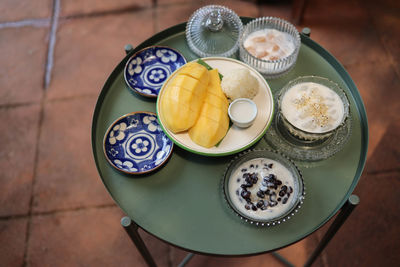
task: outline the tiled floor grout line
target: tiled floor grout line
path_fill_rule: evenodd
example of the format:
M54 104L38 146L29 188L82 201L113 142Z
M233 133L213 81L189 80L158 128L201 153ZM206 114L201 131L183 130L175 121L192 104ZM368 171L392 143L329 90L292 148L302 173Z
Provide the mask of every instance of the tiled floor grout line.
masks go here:
M34 216L42 216L58 214L63 213L74 212L84 210L90 210L105 209L113 207L117 207L117 204L115 203L111 203L109 204L104 204L89 206L75 207L77 208L62 209L49 211L37 212L33 213Z
M132 6L121 9L110 10L99 12L95 12L87 14L77 14L65 16L59 16L59 20L79 19L84 18L104 16L109 15L113 15L127 13L134 11L143 11L148 9L152 9L154 7L144 7ZM36 27L50 27L52 20L49 18L41 18L37 19L29 19L16 21L4 22L0 22L0 29L25 27L29 26Z
M16 219L30 218L36 216L45 216L57 214L61 214L66 213L79 211L84 210L94 210L105 209L113 207L118 207L116 203L112 203L110 204L106 204L90 206L86 206L73 208L62 209L56 210L47 211L39 212L33 212L26 214L22 214L6 216L0 216L0 221L4 221Z
M90 94L86 94L71 96L61 97L57 98L49 99L46 100L46 103L52 103L68 101L79 99L95 97L97 99L100 93L88 93Z
M0 25L0 29L11 28L27 27L28 26L37 27L41 28L42 27L49 27L50 25L50 19L46 18L44 19L29 19L11 22L1 22Z
M28 250L30 238L31 231L32 219L34 196L34 189L38 170L39 154L39 146L41 134L44 115L44 108L46 93L43 94L40 104L40 109L38 123L38 127L36 135L36 142L34 160L34 164L30 195L29 210L27 216L28 220L27 225L25 240L24 256L23 267L28 266Z
M143 11L154 8L152 7L129 6L122 8L118 9L114 9L102 11L97 11L90 13L85 14L85 13L62 16L59 17L60 21L61 20L80 19L100 17L110 15L116 15L133 12L139 11Z
M0 104L0 110L3 109L16 108L20 107L24 107L31 106L36 104L40 104L40 101L33 101L31 102L22 102L20 103Z
M88 93L90 94L85 94L72 96L56 98L52 99L46 99L46 103L51 103L69 101L79 99L95 97L97 98L100 95L97 93ZM8 104L0 104L0 110L3 109L14 108L31 106L33 105L40 104L40 101L33 101L31 102L12 103Z
M365 171L365 174L370 175L374 175L387 174L391 174L391 173L395 174L399 174L400 172L400 168L397 168L393 169L382 170L370 171Z
M39 155L39 147L43 121L44 117L44 108L46 96L46 91L44 91L40 103L40 108L36 141L33 174L32 179L30 200L29 204L28 219L26 231L23 264L24 267L29 266L29 246L31 234L32 220L33 215L34 193L35 184L38 171ZM53 11L51 19L51 24L49 41L47 59L46 64L45 79L44 88L46 89L49 85L53 60L53 56L55 41L55 37L57 26L60 7L60 0L53 0Z
M47 56L45 73L44 82L44 89L48 88L50 84L53 65L54 55L54 50L56 39L56 34L57 30L60 11L60 1L62 0L53 0L53 11L51 21L51 26L49 38L48 51Z

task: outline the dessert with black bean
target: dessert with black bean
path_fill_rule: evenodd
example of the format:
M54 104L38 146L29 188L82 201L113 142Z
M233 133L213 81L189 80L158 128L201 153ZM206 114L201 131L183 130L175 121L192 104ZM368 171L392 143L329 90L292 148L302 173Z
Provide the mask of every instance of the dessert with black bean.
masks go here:
M294 185L294 178L292 173L282 164L274 160L265 158L255 158L243 163L231 174L233 179L229 179L229 188L231 199L232 203L243 213L252 219L265 220L278 217L288 211L293 206L289 204L294 202L292 194Z

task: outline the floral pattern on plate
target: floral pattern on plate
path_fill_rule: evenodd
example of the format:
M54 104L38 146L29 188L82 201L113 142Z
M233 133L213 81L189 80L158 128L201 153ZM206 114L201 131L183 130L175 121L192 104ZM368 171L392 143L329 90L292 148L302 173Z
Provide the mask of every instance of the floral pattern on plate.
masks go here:
M135 112L123 116L115 121L108 130L104 138L103 147L107 160L112 166L121 171L132 174L142 174L156 169L165 163L172 151L173 147L173 143L164 133L158 123L156 114L149 112Z
M125 67L124 74L125 80L128 86L139 94L150 97L157 97L162 85L171 74L177 69L186 64L185 58L177 51L168 47L152 46L139 51L129 59Z

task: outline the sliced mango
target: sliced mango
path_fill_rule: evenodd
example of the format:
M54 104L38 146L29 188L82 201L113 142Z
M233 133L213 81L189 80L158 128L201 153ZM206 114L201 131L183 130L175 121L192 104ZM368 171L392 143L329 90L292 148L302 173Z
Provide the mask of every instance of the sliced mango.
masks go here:
M207 68L195 62L186 64L178 70L174 77L170 80L168 84L165 88L160 100L160 107L163 119L165 120L166 127L174 133L185 131L194 125L200 113L207 91L207 87L209 80L209 74Z
M186 124L193 124L196 122L197 118L193 116L192 117L193 112L187 104L178 104L178 102L170 99L169 104L170 102L170 107L167 109L165 105L160 107L163 114L170 113L175 114L175 116L174 117L170 116L164 116L165 122L168 128L177 132L183 131L186 130L186 126L182 124L183 120Z
M194 126L189 129L189 135L193 142L201 146L208 148L215 146L226 134L229 128L229 120L227 112L228 106L228 101L223 93L220 85L220 81L217 69L213 70L209 71L210 75L210 82L207 88L207 93L199 117Z
M170 100L174 100L177 104L178 103L186 105L189 103L193 103L189 107L192 111L196 112L201 109L201 107L203 103L194 98L199 98L199 96L184 88L180 87L172 86L174 87L171 87L168 93L169 94L168 96Z
M219 107L217 107L206 102L204 102L204 103L201 110L200 116L202 117L206 117L217 122L217 123L220 122L224 115L224 110Z
M207 93L210 94L212 94L226 99L226 97L222 90L219 90L218 84L220 84L220 79L218 71L218 69L213 69L209 71L210 75L209 85L207 89Z
M204 101L218 108L222 108L227 110L229 105L228 99L224 98L211 94L207 94Z
M203 96L206 94L207 86L203 83L193 77L178 73L170 82L167 87L173 87L175 86L190 91L190 92L199 96ZM168 90L168 88L165 89Z
M160 107L163 119L167 128L176 133L188 130L188 133L192 141L203 147L209 148L215 146L227 133L229 126L229 120L227 112L229 103L221 87L219 74L217 69L208 71L205 67L195 62L191 62L182 67L169 82L163 93L160 97Z
M209 81L209 73L204 71L205 67L202 65L195 62L190 62L186 64L184 69L181 70L180 73L191 77L206 85L208 85Z

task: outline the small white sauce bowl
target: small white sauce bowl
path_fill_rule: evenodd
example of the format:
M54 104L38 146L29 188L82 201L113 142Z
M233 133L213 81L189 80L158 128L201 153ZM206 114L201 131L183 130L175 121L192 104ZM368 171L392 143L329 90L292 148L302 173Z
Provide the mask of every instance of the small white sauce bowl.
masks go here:
M238 98L233 101L229 106L228 110L228 114L230 118L234 125L235 125L242 128L246 128L252 125L257 115L258 109L257 111L257 106L251 99L245 98Z

